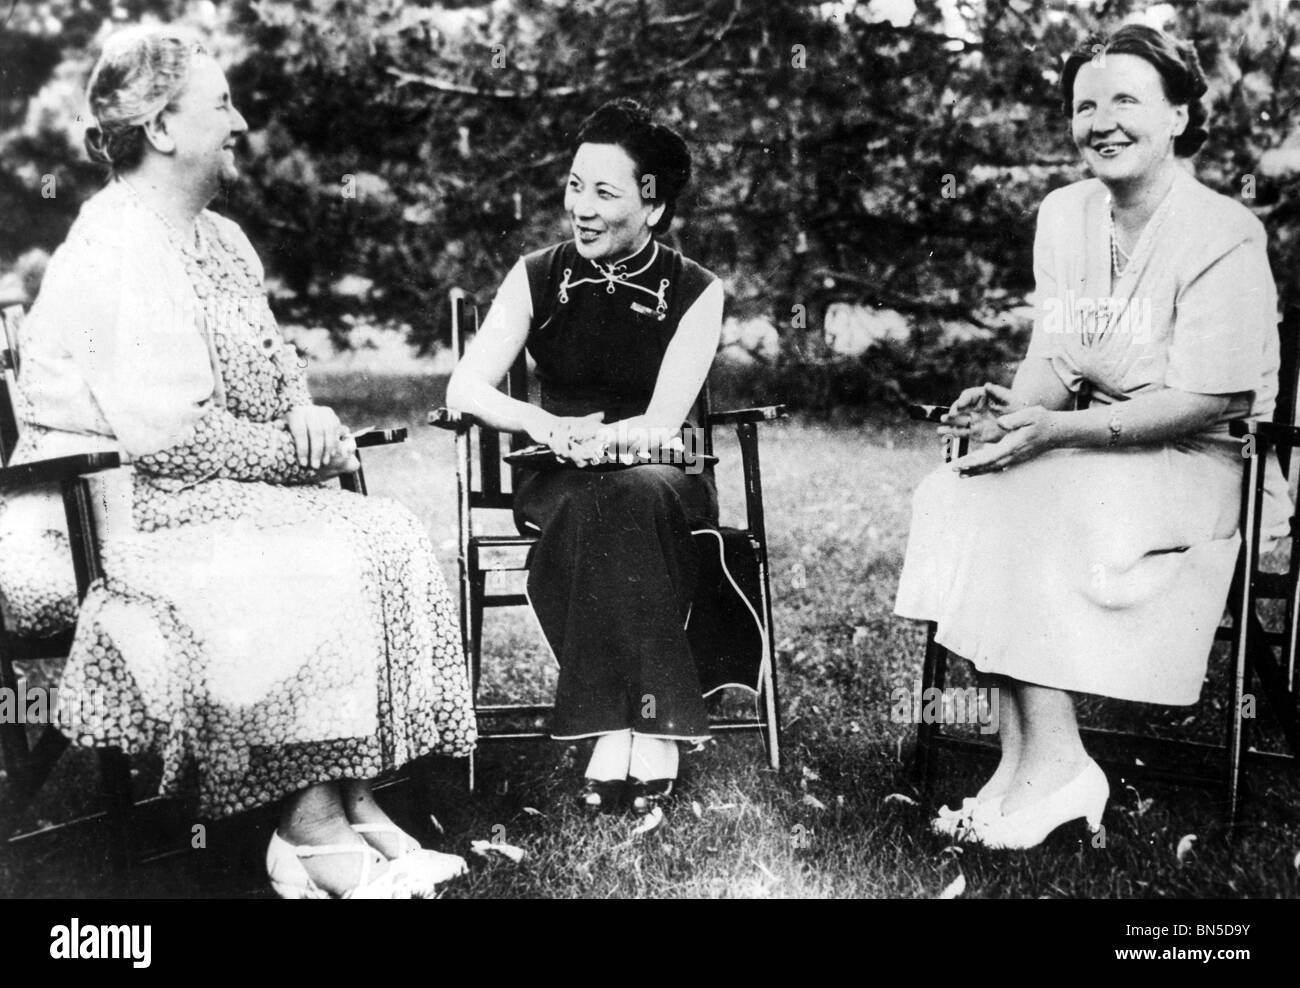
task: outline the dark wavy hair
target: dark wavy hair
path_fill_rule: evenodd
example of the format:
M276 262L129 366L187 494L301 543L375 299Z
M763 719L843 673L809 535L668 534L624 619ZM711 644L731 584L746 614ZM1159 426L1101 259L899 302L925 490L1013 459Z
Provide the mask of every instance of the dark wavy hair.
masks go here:
M658 234L668 229L675 213L677 199L689 182L691 175L691 157L685 141L676 131L653 120L648 110L634 99L620 98L605 103L584 120L580 126L573 144L574 153L583 144L615 144L626 152L635 165L642 195L646 194L645 176L653 177L653 196L646 196L652 203L665 205L664 212L651 229Z
M1200 99L1207 92L1207 84L1194 47L1190 43L1178 41L1161 31L1144 25L1129 24L1109 35L1093 34L1067 56L1061 75L1061 87L1066 116L1072 116L1073 88L1076 77L1082 66L1104 54L1137 56L1151 64L1161 77L1166 98L1173 104L1188 107L1188 124L1183 133L1174 139L1173 152L1180 157L1189 157L1201 148L1208 136L1207 124L1208 114Z

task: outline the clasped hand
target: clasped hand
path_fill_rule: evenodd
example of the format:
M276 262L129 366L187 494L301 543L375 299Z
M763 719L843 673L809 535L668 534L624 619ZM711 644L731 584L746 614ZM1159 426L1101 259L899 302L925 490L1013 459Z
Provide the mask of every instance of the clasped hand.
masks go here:
M559 457L579 467L616 461L627 465L650 461L660 448L683 448L680 430L650 426L642 415L607 424L603 420L603 412L581 417L551 417L529 434L546 445Z
M342 426L335 412L326 406L301 405L295 407L282 418L293 439L299 465L316 471L318 480L326 480L360 469L355 441Z
M603 411L584 416L549 416L544 424L535 431L530 429L531 437L546 445L560 458L571 462L580 467L602 461L609 443L603 435Z
M985 444L950 464L962 477L1001 471L1045 452L1054 446L1053 413L1039 405L1027 406L1008 389L991 384L965 389L943 417L939 431L941 435L972 438Z

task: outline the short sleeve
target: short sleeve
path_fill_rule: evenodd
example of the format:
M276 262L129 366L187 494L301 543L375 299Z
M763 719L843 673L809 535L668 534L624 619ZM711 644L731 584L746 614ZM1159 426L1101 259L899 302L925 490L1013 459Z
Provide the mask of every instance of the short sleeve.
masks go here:
M1260 387L1268 335L1277 333L1277 298L1261 227L1198 271L1177 296L1173 334L1165 378L1165 386L1188 392L1218 395L1253 392Z
M215 387L209 351L201 329L199 304L182 271L154 252L143 248L139 238L124 236L71 244L51 265L24 331L56 339L78 369L102 415L123 448L133 456L165 448L190 431L202 415Z
M1066 310L1065 298L1058 277L1058 245L1069 242L1068 220L1050 194L1040 206L1036 224L1033 252L1033 263L1035 286L1031 299L1033 311L1033 330L1025 359L1046 359L1067 388L1078 392L1083 375L1065 345L1072 314ZM1081 223L1076 235L1082 236Z

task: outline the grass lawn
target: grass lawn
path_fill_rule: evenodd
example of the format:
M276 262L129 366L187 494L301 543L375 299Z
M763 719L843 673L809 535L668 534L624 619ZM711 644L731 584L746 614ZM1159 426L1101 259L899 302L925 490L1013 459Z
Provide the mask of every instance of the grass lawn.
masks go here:
M768 771L755 736L730 736L685 760L687 789L660 828L634 837L630 818L583 819L569 804L585 760L585 747L546 742L487 745L480 750L480 790L470 799L457 789L454 769L441 771L433 808L446 834L426 833L440 848L469 855L470 840L503 840L528 852L521 864L498 856L474 860L472 875L445 890L453 897L935 897L961 876L966 897L1294 897L1300 893L1300 792L1294 778L1258 770L1235 842L1226 841L1214 796L1202 790L1133 782L1114 769L1102 847L1077 827L1062 828L1039 850L1014 855L951 847L926 829L931 812L908 772L914 726L891 720L893 688L913 685L919 675L924 631L890 614L908 528L910 491L940 456L930 430L880 415L862 425L836 426L796 421L763 428L762 447L782 696L786 725L782 772ZM441 381L339 375L317 381L316 394L354 426L411 423L412 438L405 446L368 454L366 468L371 494L393 497L415 511L428 526L450 584L455 577L455 489L451 437L423 425L424 411L440 399ZM503 610L488 613L484 680L518 696L545 698L554 682L553 669L530 614ZM258 863L266 831L249 825L216 869L173 864L151 866L142 878L144 892L183 895L264 893ZM1218 739L1222 711L1209 699L1191 710L1086 702L1085 713L1093 721L1166 735ZM11 894L92 893L98 888L52 853L0 867L0 886ZM62 816L92 788L93 764L77 752L35 812L42 817ZM735 437L718 436L718 478L725 522L743 509ZM949 802L973 792L987 766L947 755L934 793ZM1180 862L1175 850L1186 834L1198 837ZM1222 672L1214 672L1205 695L1216 692Z

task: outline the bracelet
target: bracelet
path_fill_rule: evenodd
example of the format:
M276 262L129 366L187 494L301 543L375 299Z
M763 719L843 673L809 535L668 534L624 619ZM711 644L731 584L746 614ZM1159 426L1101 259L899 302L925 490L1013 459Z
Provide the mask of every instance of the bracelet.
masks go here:
M1122 433L1122 425L1117 411L1112 413L1109 423L1109 432L1108 447L1113 447L1117 445Z

